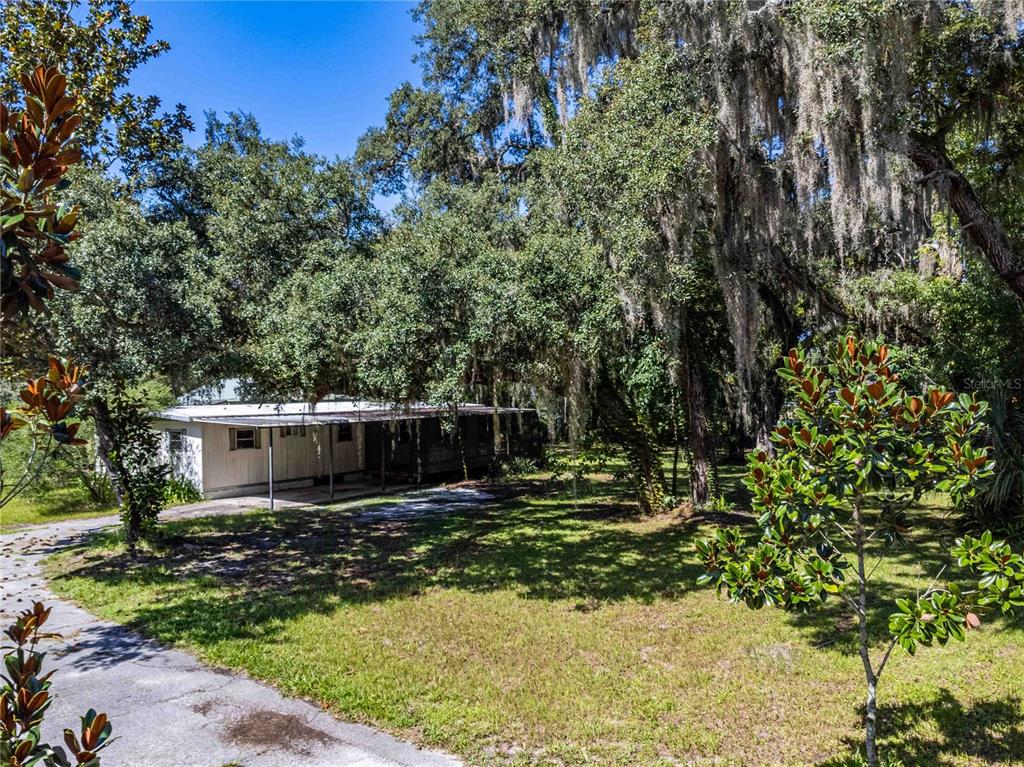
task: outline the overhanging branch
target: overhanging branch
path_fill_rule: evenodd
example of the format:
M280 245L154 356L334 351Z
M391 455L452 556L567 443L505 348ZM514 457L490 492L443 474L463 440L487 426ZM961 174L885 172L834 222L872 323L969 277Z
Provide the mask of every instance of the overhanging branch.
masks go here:
M1000 222L987 210L968 180L952 163L942 147L917 134L910 134L907 143L907 153L910 159L924 175L926 181L937 188L957 216L966 239L978 248L997 274L1018 297L1024 299L1024 256L1016 252L1010 239Z

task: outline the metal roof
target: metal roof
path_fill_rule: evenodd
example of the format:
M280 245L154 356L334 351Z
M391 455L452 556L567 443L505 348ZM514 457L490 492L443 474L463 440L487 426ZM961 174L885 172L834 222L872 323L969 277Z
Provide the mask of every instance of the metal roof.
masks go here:
M333 401L314 404L304 403L229 404L182 406L173 407L154 414L155 419L217 424L240 427L317 426L344 423L375 422L435 417L452 412L447 407L418 403L401 406L359 401ZM459 414L487 415L493 413L494 407L480 404L459 404L458 409ZM527 408L498 408L499 413L529 412Z

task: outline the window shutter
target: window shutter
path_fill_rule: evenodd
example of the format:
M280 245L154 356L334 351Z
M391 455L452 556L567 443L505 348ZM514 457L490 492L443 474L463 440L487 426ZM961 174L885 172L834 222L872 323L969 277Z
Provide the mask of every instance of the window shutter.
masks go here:
M236 450L236 438L237 436L236 429L232 428L229 428L229 450Z
M262 449L261 439L262 429L258 428L254 428L254 441L255 449Z

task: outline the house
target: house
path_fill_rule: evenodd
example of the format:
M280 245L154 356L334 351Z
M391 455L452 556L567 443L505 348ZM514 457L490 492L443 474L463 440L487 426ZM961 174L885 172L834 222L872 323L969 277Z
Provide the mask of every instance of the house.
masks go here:
M541 434L535 411L518 408L497 408L476 404L458 405L458 428L454 428L453 410L424 404L404 406L349 400L323 402L251 403L221 402L215 404L179 405L154 414L153 427L163 434L163 457L177 475L191 482L208 499L269 492L272 505L274 490L326 484L333 495L335 483L358 480L417 482L432 476L456 476L480 471L494 464L497 442L502 455L540 456ZM499 424L500 438L495 441L495 423Z

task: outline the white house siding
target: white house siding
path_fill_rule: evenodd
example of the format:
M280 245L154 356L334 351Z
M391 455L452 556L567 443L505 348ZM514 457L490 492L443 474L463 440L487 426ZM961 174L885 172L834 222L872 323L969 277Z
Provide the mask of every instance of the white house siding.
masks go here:
M154 422L153 428L161 434L160 460L169 464L174 474L189 481L198 489L203 489L203 431L201 425L184 423L179 421L166 420ZM184 432L181 443L181 449L176 455L171 455L170 444L171 432Z
M203 445L202 458L203 495L209 498L237 495L241 491L264 491L268 483L268 457L269 441L268 428L261 429L261 445L259 449L230 449L230 426L205 423L201 425ZM330 426L308 426L305 436L282 436L280 427L273 427L274 477L275 487L295 487L312 484L314 479L328 474L330 450L327 442ZM334 442L334 473L341 474L364 471L363 424L353 424L353 439L348 442Z

